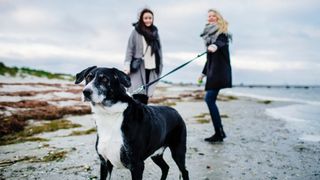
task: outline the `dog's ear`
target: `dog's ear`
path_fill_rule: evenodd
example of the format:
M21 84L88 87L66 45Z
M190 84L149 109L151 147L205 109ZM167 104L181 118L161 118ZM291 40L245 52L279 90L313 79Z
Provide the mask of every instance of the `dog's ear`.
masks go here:
M115 75L119 80L120 83L124 85L124 86L128 88L129 87L131 86L131 81L129 76L123 72L115 68L112 68L115 73Z
M98 66L92 66L90 67L89 67L80 72L76 74L76 79L75 84L77 84L81 83L84 79L89 73L90 72Z

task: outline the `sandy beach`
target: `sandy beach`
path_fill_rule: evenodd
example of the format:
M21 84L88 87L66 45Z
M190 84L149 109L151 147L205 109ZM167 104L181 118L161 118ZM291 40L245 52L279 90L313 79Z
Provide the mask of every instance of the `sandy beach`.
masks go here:
M161 104L169 105L178 110L186 122L188 134L187 139L187 156L186 163L190 178L195 180L254 179L320 179L320 142L305 141L298 138L302 130L293 127L286 121L269 116L266 112L269 108L289 106L288 102L266 101L249 97L225 95L222 90L218 103L227 137L223 143L213 144L205 142L204 138L213 135L213 128L206 104L202 99L203 94L202 87L192 86L170 85L161 83L158 87L152 102L156 105ZM41 141L25 142L0 146L0 179L99 179L99 160L95 150L96 132L83 135L69 135L74 131L82 131L91 129L95 127L94 120L92 114L82 115L64 115L63 119L82 126L74 128L42 133L33 136L49 140ZM46 94L37 94L33 96L10 96L4 93L0 97L0 102L8 101L15 102L28 99L46 101L50 104L61 107L65 106L88 105L80 101L80 92L68 91L71 87L78 90L82 88L66 83L59 87L51 87L47 85L23 84L14 84L1 84L0 92L19 92L23 90L34 91L47 91ZM160 179L161 175L160 169L148 158L145 163L144 179ZM164 158L170 167L167 179L174 180L179 178L179 171L171 157L169 148L167 149ZM112 179L130 179L130 171L121 169L113 169ZM63 158L57 158L53 160L43 161L44 157L56 152L63 153ZM1 114L9 114L17 111L17 108L2 106ZM40 120L28 120L29 125L34 125L43 122ZM72 99L61 99L67 97Z

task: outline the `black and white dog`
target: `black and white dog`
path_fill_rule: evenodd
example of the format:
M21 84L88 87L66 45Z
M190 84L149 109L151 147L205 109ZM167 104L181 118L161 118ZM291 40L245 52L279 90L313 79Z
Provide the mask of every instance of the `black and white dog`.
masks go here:
M85 101L90 101L93 111L96 116L97 135L96 149L101 161L100 174L102 179L110 178L113 167L121 168L123 167L128 168L131 172L132 179L142 179L144 167L144 160L150 156L153 161L161 168L162 174L161 179L166 179L168 173L169 167L163 158L163 153L168 146L171 151L172 157L176 163L181 173L184 180L189 179L185 164L186 142L186 127L182 118L177 111L172 108L164 106L149 106L144 104L133 98L126 92L126 88L131 86L130 78L125 73L114 68L98 68L94 66L86 69L77 74L75 83L79 85L85 78L86 84L83 90L83 97Z

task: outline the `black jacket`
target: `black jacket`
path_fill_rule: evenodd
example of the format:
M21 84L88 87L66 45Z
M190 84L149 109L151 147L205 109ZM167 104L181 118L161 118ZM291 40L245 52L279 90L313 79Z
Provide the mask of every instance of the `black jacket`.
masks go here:
M206 63L202 72L207 78L205 88L205 90L228 88L232 87L232 74L230 61L229 46L228 47L229 40L228 36L225 34L220 34L214 44L218 47L217 51L213 53L209 52L207 54L207 59Z

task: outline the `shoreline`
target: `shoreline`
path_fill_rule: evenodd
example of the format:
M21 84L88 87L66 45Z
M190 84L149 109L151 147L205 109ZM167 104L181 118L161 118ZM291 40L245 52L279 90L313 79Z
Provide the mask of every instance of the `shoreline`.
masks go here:
M320 107L320 103L317 98L313 100L308 99L306 100L302 100L298 98L294 99L286 97L281 97L273 96L269 94L265 96L259 94L262 93L249 94L244 93L230 90L225 92L221 94L223 94L255 99L263 103L271 103L276 102L284 104L279 107L271 107L266 109L265 113L275 119L280 119L278 120L284 121L290 126L297 129L300 134L300 138L306 141L320 142L320 133L318 130L320 127L319 117L320 113L319 109Z
M170 94L169 103L174 102L171 106L181 114L187 125L187 153L186 163L191 179L201 179L205 180L218 179L291 179L320 179L320 143L302 140L297 135L302 131L288 125L286 121L266 115L266 109L283 107L293 104L288 102L273 101L269 103L248 97L227 98L224 94L218 101L218 105L227 137L223 143L215 144L208 143L203 140L214 132L206 104L203 99L196 99L195 92L203 87L192 87L164 85L160 85L156 92L157 97ZM68 115L64 117L74 123L81 124L82 127L40 134L35 136L49 139L49 142L29 142L0 146L0 162L26 157L36 156L40 158L52 152L66 151L66 157L49 162L31 162L27 160L16 162L10 165L0 166L0 178L9 179L97 179L99 175L99 159L94 148L96 133L78 136L66 136L74 130L85 130L95 127L92 114L81 116ZM160 169L148 158L145 163L144 179L159 179L161 175ZM179 178L179 171L170 154L170 150L166 149L164 158L170 167L167 180ZM114 169L111 179L131 179L129 170ZM184 94L182 99L174 99L180 94Z

